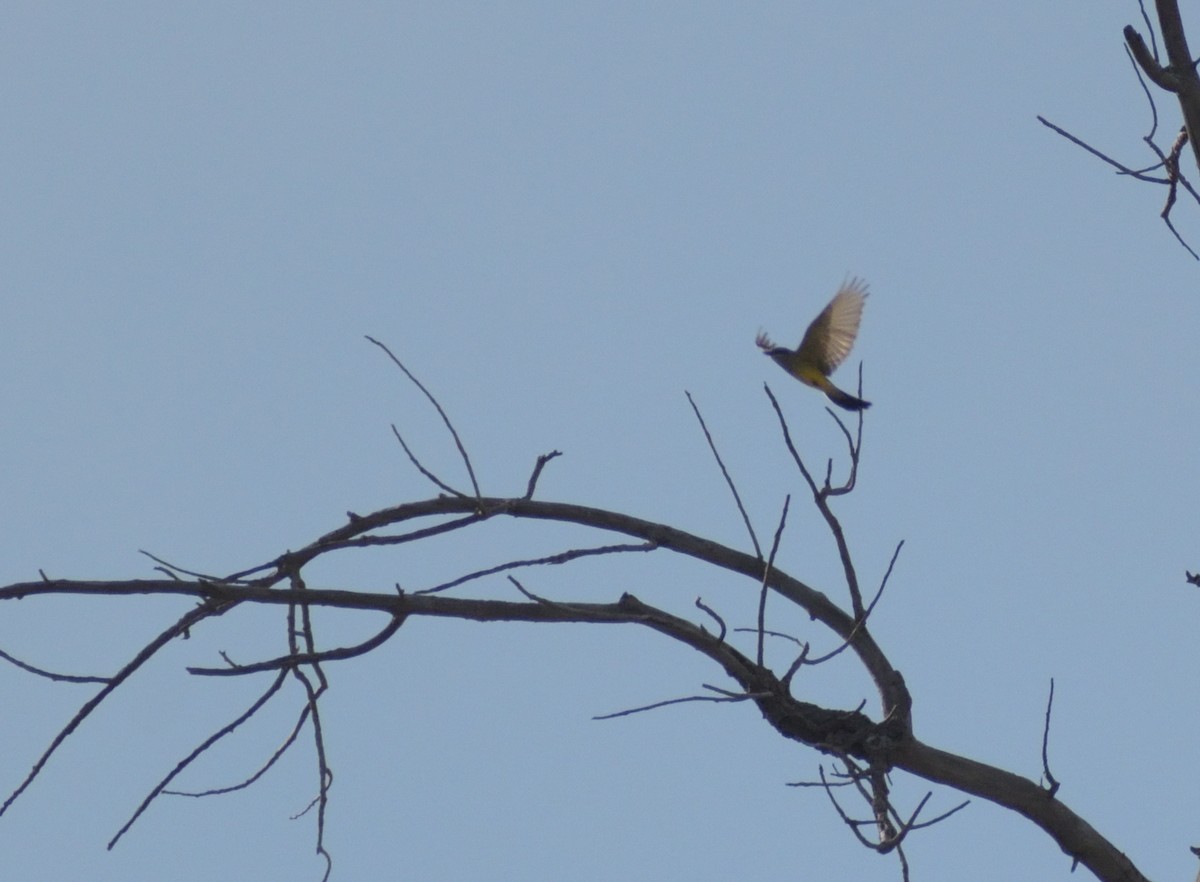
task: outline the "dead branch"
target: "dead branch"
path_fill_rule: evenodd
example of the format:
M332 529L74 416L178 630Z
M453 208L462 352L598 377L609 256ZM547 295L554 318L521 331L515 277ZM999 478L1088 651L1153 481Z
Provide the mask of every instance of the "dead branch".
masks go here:
M1179 168L1180 155L1187 142L1192 141L1194 158L1200 170L1200 147L1194 140L1200 132L1200 78L1190 52L1176 0L1156 0L1156 8L1168 60L1165 66L1159 61L1157 45L1147 46L1146 41L1133 26L1127 25L1123 30L1127 53L1151 111L1151 126L1143 140L1159 160L1148 168L1136 170L1114 160L1109 156L1041 116L1036 117L1041 123L1116 169L1120 174L1167 187L1167 195L1159 216L1181 246L1195 259L1200 260L1200 256L1186 241L1175 226L1171 213L1181 186L1200 204L1200 196ZM1170 150L1165 151L1155 142L1159 119L1155 99L1143 76L1160 88L1174 95L1179 102L1184 123ZM1153 41L1154 33L1143 3L1138 2L1146 29ZM1165 171L1165 177L1154 177L1146 173L1161 168Z
M365 334L365 339L383 350L390 359L425 396L435 408L452 437L466 468L476 497L481 495L479 486L470 459L462 442L455 428L439 402L429 391L393 353L386 345L370 336Z
M98 676L76 675L59 674L36 667L20 660L5 651L0 650L0 658L21 669L38 676L54 681L76 683L109 683L111 678Z
M719 641L724 641L727 631L726 622L711 608L702 602L701 598L697 597L695 601L695 606L708 614L717 623L719 630L717 637Z
M283 606L288 652L279 658L226 668L188 668L191 673L212 676L275 670L275 682L247 711L206 739L159 782L109 844L114 845L160 793L193 761L260 710L290 674L304 688L304 703L293 733L254 775L232 787L189 794L204 795L244 788L264 774L308 725L315 748L315 794L303 812L316 814L316 851L332 869L324 838L333 774L325 746L320 702L329 685L322 665L368 652L392 638L411 615L465 620L619 624L649 628L713 661L737 688L703 684L711 694L672 699L597 717L610 719L686 702L754 703L766 722L784 737L836 758L845 768L846 782L871 807L871 821L854 821L838 805L822 767L821 778L843 821L878 853L896 853L906 879L909 867L901 846L910 832L948 818L966 803L930 820L920 820L928 794L905 816L891 803L890 774L897 769L983 797L1025 815L1045 830L1065 852L1107 881L1138 882L1143 879L1121 853L1057 800L1047 800L1040 786L1007 772L926 746L913 737L910 720L912 701L901 674L893 668L866 626L888 583L904 542L898 544L874 597L865 606L841 523L830 507L831 498L854 490L862 443L861 413L856 435L833 413L847 444L851 468L844 484L834 486L830 459L822 486L818 486L796 449L778 403L767 387L787 446L835 540L849 590L850 612L784 571L776 563L790 504L786 498L768 558L765 562L745 509L696 405L691 403L750 533L756 554L745 553L665 525L606 510L532 499L540 471L558 451L539 457L523 498L482 497L464 448L437 401L383 345L379 345L433 403L458 445L476 495L456 493L387 508L365 515L349 512L345 523L301 548L223 580L193 573L158 560L165 579L115 582L42 580L0 587L0 600L67 594L98 596L154 594L194 597L202 602L143 648L69 723L2 808L0 814L27 788L54 750L108 694L167 642L200 621L250 603ZM453 597L437 593L479 578L533 565L562 563L579 558L661 548L696 559L753 581L759 593L754 646L745 652L729 642L724 620L697 598L696 605L718 624L718 634L625 592L615 603L566 603L530 592L510 572L507 577L524 599L499 601ZM333 551L403 543L464 530L497 517L573 524L637 539L641 542L572 549L539 559L507 561L417 593L382 593L309 587L301 574L308 563ZM821 662L809 659L809 642L783 634L802 649L781 678L765 662L766 622L767 591L798 608L841 640L837 653L850 648L874 681L881 702L877 721L865 711L866 699L852 710L829 708L794 698L790 683L800 667ZM388 614L388 624L366 641L349 647L323 649L314 626L314 610L330 607ZM861 836L868 826L877 832L874 843ZM431 527L410 524L426 518L437 519Z
M785 499L777 528L774 535L772 545L764 572L759 594L758 610L757 662L760 666L763 664L766 604L768 591L768 578L773 567L787 520L787 516L791 498L789 493Z
M828 472L824 487L818 487L795 446L785 417L770 387L764 384L764 388L779 421L786 446L810 489L814 502L825 521L836 543L851 600L855 620L861 620L865 612L855 568L841 524L829 505L829 497L851 492L857 471L858 448L852 444L850 452L852 462L850 476L846 484L837 489L830 485ZM838 417L834 414L835 419L849 438L848 433ZM860 411L859 418L861 426L862 416Z
M1051 772L1048 759L1048 743L1054 692L1054 679L1051 678L1045 717L1041 751L1044 777L1047 784L1047 796L1053 798L1057 792L1060 785Z
M549 461L562 455L561 451L555 450L547 454L543 454L538 456L536 463L528 482L526 492L523 499L532 499L539 478L544 468Z
M261 709L281 689L286 677L286 671L281 671L272 683L246 711L206 739L182 760L156 785L108 843L107 848L111 850L157 797L166 790L171 781L186 769L193 762L221 739L232 733Z
M646 705L601 715L596 715L591 718L598 721L609 720L679 704L697 702L711 702L718 703L741 702L767 696L763 694L741 694L730 696L690 696L665 700Z
M438 593L474 580L509 570L542 565L559 565L591 556L637 552L647 552L656 550L658 546L650 541L637 544L620 544L570 550L539 558L513 561L476 571L439 584L430 588L416 590L411 593L418 595Z
M367 640L353 646L313 652L292 653L273 659L255 663L217 668L189 666L185 669L190 674L202 676L242 676L272 670L286 670L298 665L311 665L323 662L344 660L366 654L384 643L396 633L404 622L404 618L400 616L393 616L387 626Z
M1 817L8 809L36 778L52 756L62 744L97 707L134 673L168 643L204 619L220 614L226 607L206 603L192 609L173 623L147 644L90 699L84 704L52 740L42 755L38 758L25 778L10 794L0 806ZM38 584L55 584L43 582Z
M394 423L391 427L394 437L395 437L410 461L419 472L439 488L452 495L465 497L465 494L446 483L430 470L424 466L411 449Z
M749 535L757 557L762 558L761 548L754 529L737 489L716 447L713 439L697 405L689 392L684 392L705 436L707 443L732 494L739 512Z
M253 773L248 777L233 785L201 791L181 791L166 789L161 792L165 795L199 798L230 793L249 787L263 776L287 751L297 741L302 730L310 715L310 708L306 703L301 710L299 717L290 733L266 761Z

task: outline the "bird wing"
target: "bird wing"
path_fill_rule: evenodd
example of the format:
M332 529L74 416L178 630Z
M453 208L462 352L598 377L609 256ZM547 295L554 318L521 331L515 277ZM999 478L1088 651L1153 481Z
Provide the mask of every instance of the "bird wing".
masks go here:
M865 299L868 293L868 285L860 279L852 278L842 286L827 306L809 326L796 352L796 361L801 364L813 364L824 374L829 375L843 362L850 352L858 332Z

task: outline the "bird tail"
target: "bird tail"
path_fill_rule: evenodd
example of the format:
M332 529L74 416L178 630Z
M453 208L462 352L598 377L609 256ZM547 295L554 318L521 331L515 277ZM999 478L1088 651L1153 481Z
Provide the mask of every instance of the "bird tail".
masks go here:
M829 398L829 399L842 408L851 411L861 411L871 406L871 403L862 399L858 398L839 389L830 382L824 390Z

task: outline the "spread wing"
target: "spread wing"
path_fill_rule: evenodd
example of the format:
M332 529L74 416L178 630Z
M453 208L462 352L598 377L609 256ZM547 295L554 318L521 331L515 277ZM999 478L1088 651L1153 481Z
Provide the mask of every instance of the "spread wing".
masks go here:
M814 365L826 376L833 372L848 356L858 333L865 299L869 292L867 284L860 279L852 278L844 284L826 307L809 326L797 350L797 363Z

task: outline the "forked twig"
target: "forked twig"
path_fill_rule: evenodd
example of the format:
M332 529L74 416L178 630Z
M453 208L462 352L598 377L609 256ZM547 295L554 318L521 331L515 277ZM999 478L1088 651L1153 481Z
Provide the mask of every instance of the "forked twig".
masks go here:
M391 351L385 344L368 335L364 335L367 340L383 350L392 361L425 396L433 404L453 438L470 478L474 493L477 498L482 495L469 457L461 440L451 421L438 401L428 390Z
M764 389L778 418L786 446L794 461L809 487L816 505L834 538L842 564L855 618L860 620L865 612L855 568L841 524L829 505L829 496L852 490L852 484L848 482L845 489L829 487L828 478L824 488L819 488L795 446L786 420L779 404L768 384L764 383ZM851 452L852 460L857 461L858 448L852 446ZM852 477L856 472L857 464L852 464Z
M236 784L200 791L180 791L167 789L161 792L166 795L195 798L226 794L247 788L257 781L281 759L288 749L295 744L310 714L310 707L305 703L292 730L280 745L272 754L253 774Z
M464 493L452 487L443 481L423 465L411 450L395 425L391 424L391 430L411 462L418 470L424 476L438 487L454 496L467 497Z
M1124 27L1125 51L1150 108L1151 126L1143 140L1159 159L1157 163L1144 169L1133 169L1117 161L1039 115L1036 119L1050 129L1114 168L1120 173L1142 181L1168 186L1168 191L1160 217L1181 246L1197 261L1200 256L1180 234L1171 217L1171 212L1176 202L1178 186L1183 186L1199 204L1200 196L1180 170L1179 159L1190 128L1195 128L1197 115L1195 94L1197 83L1195 64L1187 55L1186 41L1175 5L1160 3L1158 9L1170 63L1165 67L1160 63L1152 25L1143 3L1138 0L1141 13L1153 46L1148 48L1145 41L1132 25ZM1154 141L1160 123L1155 98L1146 82L1147 76L1156 86L1178 97L1184 118L1184 124L1169 153L1165 154ZM1166 177L1154 177L1147 173L1163 168Z
M861 618L856 620L852 631L836 648L817 658L807 661L806 664L815 666L828 661L842 652L852 643L855 637L865 626L870 616L880 599L887 585L904 543L902 539L895 549L888 566L875 595L865 609Z
M174 767L150 792L129 818L108 843L107 848L111 850L157 797L165 790L172 780L185 770L190 764L218 741L234 731L258 712L281 688L286 678L286 671L281 671L267 690L243 713L206 739Z
M207 604L203 604L192 609L163 631L147 644L90 699L83 705L54 738L23 780L10 794L0 806L0 815L4 814L17 798L27 789L59 747L104 700L168 643L204 619L222 613L223 609Z

